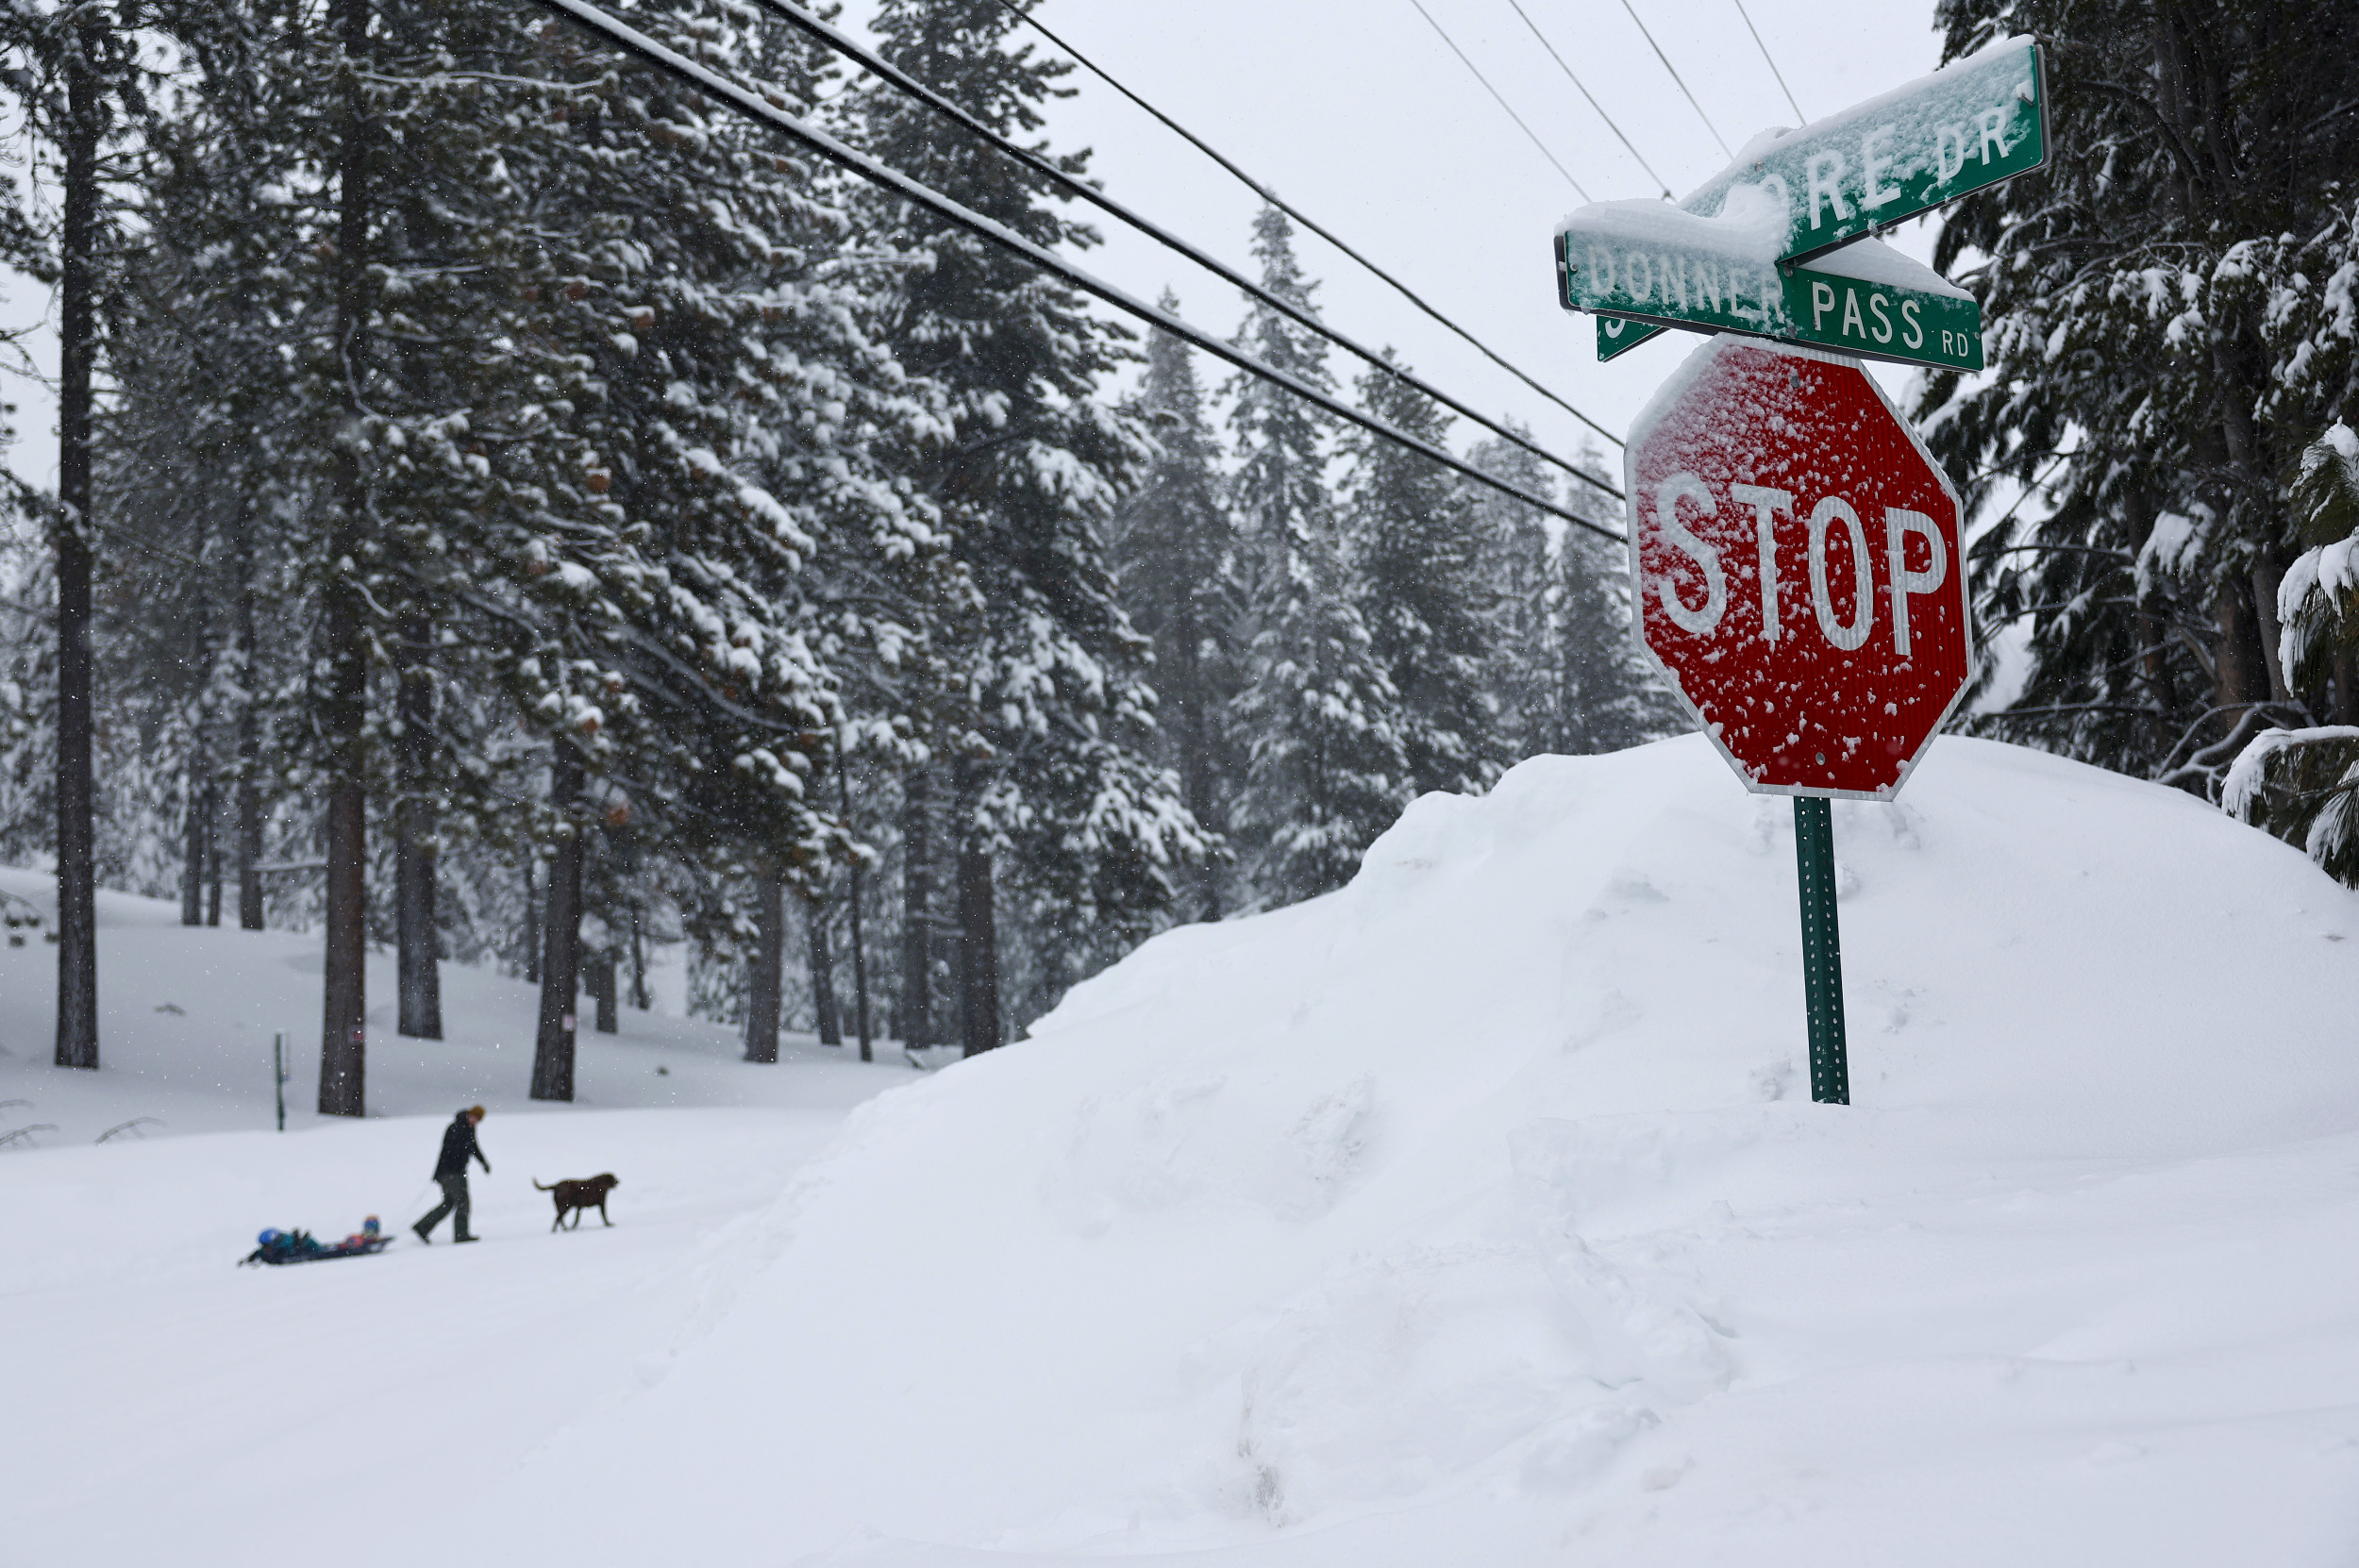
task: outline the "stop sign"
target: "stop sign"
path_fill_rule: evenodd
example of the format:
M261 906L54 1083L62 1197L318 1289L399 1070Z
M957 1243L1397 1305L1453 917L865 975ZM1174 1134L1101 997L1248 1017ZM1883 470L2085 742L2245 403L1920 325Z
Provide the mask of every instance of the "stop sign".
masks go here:
M1629 436L1626 458L1635 628L1642 644L1748 787L1765 792L1887 799L1898 790L1970 679L1971 655L1958 496L1923 445L1856 361L1798 346L1722 335L1698 347L1651 400Z

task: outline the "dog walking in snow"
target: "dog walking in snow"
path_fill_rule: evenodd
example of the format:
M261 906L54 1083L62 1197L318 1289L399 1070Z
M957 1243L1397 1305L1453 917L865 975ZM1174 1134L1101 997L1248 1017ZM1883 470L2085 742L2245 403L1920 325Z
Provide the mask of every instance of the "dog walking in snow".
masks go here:
M561 1180L552 1186L545 1186L533 1179L535 1189L553 1193L556 1211L552 1231L561 1228L569 1212L574 1215L573 1228L577 1228L582 1212L593 1207L597 1208L603 1223L611 1227L611 1223L606 1212L606 1197L620 1182L612 1174L602 1174L592 1178Z

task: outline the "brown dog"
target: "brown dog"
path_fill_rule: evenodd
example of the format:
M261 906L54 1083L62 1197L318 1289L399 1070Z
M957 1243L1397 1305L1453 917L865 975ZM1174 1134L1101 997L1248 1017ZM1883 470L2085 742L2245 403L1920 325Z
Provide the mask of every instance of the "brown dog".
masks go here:
M597 1208L604 1223L611 1227L611 1223L606 1212L606 1197L620 1182L612 1174L602 1174L592 1178L561 1180L552 1186L544 1186L534 1179L535 1190L552 1192L557 1215L551 1230L561 1228L570 1210L574 1217L573 1228L577 1228L582 1212L593 1207Z

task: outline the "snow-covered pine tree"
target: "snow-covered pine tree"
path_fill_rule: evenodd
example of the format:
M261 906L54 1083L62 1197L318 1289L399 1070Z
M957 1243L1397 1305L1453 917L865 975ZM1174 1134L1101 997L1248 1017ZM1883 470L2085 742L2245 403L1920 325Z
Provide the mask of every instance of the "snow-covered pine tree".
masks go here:
M2030 673L2023 693L1983 728L2209 793L2250 732L2302 708L2278 659L2277 586L2300 545L2283 486L2341 392L2308 376L2284 324L2315 309L2316 246L2342 219L2359 154L2338 110L2359 59L2359 42L2331 5L2160 7L2117 0L1945 0L1938 12L1952 59L2011 32L2047 40L2054 151L2048 170L1962 202L1945 222L1936 260L1975 259L1966 278L1983 296L1992 370L1968 387L1954 374L1931 376L1921 409L1934 452L1981 501L2003 482L2040 489L2046 501L1981 531L1972 553L1979 622L1988 633L2019 622L2029 629Z
M944 738L950 772L963 1047L972 1054L1002 1042L997 879L1080 912L1077 926L1105 941L1131 940L1173 895L1177 876L1208 849L1172 776L1146 756L1155 700L1146 678L1147 645L1117 605L1102 536L1106 521L1153 453L1139 418L1098 399L1098 382L1132 354L1127 333L1093 314L1073 290L903 202L872 196L868 220L878 235L912 257L883 303L888 339L908 370L940 384L949 398L953 436L921 466L925 490L940 502L973 593L953 646L964 711ZM1006 136L1032 139L1064 66L1007 42L1015 17L996 0L886 0L871 24L889 59ZM862 89L853 108L862 141L884 161L1045 246L1089 246L1095 232L1062 214L1037 178L926 108L879 86ZM1079 174L1086 155L1064 155L1063 166ZM1062 959L1078 970L1094 953Z
M1499 697L1515 758L1548 753L1575 755L1615 750L1676 731L1683 723L1675 700L1648 666L1631 632L1626 554L1620 546L1583 528L1551 529L1544 513L1495 494L1476 498L1477 530L1487 562L1483 573L1497 597L1497 642L1485 684ZM1477 446L1475 460L1534 494L1555 494L1558 480L1535 457L1500 441ZM1572 487L1569 504L1598 508L1597 492ZM1594 452L1584 448L1581 463L1592 473L1600 467ZM1595 520L1611 527L1621 520L1598 508Z
M262 859L272 733L288 716L281 702L302 660L299 609L276 591L286 565L277 520L304 506L305 477L283 434L300 424L284 351L291 302L286 263L302 240L282 189L300 154L287 140L278 94L295 84L272 59L286 43L273 7L245 2L162 8L180 67L156 97L136 170L142 242L126 255L109 353L114 393L99 431L94 477L98 505L130 545L113 559L97 660L110 750L138 735L138 755L109 759L109 782L148 770L162 754L188 758L187 776L170 794L192 807L182 821L184 915L218 921L226 869L235 868L239 924L259 930L265 920ZM159 797L150 789L130 810L110 812L101 836L148 840Z
M1481 793L1503 770L1496 701L1482 679L1493 609L1481 575L1470 497L1459 476L1391 441L1359 431L1347 442L1353 462L1346 517L1347 553L1354 571L1356 595L1374 652L1397 694L1400 731L1413 792ZM1371 366L1356 381L1362 407L1387 425L1438 446L1446 445L1451 417L1416 390Z
M1163 332L1152 331L1138 405L1159 445L1144 483L1116 517L1113 554L1123 605L1134 623L1153 642L1160 711L1156 758L1180 779L1182 800L1210 835L1223 833L1244 771L1230 713L1242 670L1237 635L1242 610L1241 566L1233 520L1223 503L1219 436L1208 418L1191 348ZM1178 914L1184 919L1218 919L1228 906L1223 860L1208 858ZM1180 301L1167 290L1160 304L1176 312Z
M302 346L285 444L298 456L295 504L264 510L286 556L308 565L285 617L299 627L336 626L335 687L302 704L296 780L313 798L393 801L392 920L427 977L447 925L429 894L444 879L430 859L456 848L492 885L460 889L459 909L520 914L512 844L520 819L556 847L554 903L575 897L564 870L625 820L688 855L750 838L813 870L849 849L818 803L801 802L795 763L831 744L844 714L832 693L852 665L922 665L937 543L930 510L893 466L940 426L927 394L860 332L856 281L833 273L847 225L813 170L654 77L619 72L564 29L489 0L380 0L364 20L368 71L337 76L347 38L337 26L283 32L264 62L285 92L273 122L294 157L274 183L295 240L253 269L276 334ZM668 7L649 24L722 68L754 70L774 59L729 7L697 2ZM543 943L561 973L543 976L549 1034L572 1012L577 934ZM558 808L517 810L557 743ZM808 105L793 58L764 90ZM544 1087L560 1091L570 1041L549 1044ZM357 83L359 135L348 135L354 99L315 90L321 79ZM200 298L200 280L182 279L174 307ZM367 253L358 298L346 259Z
M600 396L577 420L596 448L596 492L620 525L598 591L635 632L607 651L661 720L612 730L610 773L681 854L722 848L809 898L832 885L854 846L820 771L841 741L897 755L912 744L940 679L933 632L946 587L936 505L907 478L907 467L949 432L931 384L910 376L870 335L862 287L890 255L842 261L850 235L838 189L788 149L659 79L627 75L598 108L576 112L569 131L589 156L567 174L543 240L554 260L547 324L594 365ZM808 109L816 95L817 62L803 44L749 31L747 17L711 0L682 0L644 23L682 51L745 77L773 100Z
M1247 758L1234 813L1257 905L1281 905L1332 891L1349 881L1364 850L1408 803L1410 780L1397 691L1372 646L1339 550L1340 526L1326 480L1328 423L1312 406L1261 378L1240 375L1229 387L1237 466L1229 493L1248 561L1246 674L1234 712ZM1250 312L1238 341L1263 361L1322 390L1332 388L1320 340L1278 312L1262 306ZM1309 311L1313 289L1293 255L1291 224L1267 207L1256 219L1254 246L1263 289Z
M2291 564L2278 600L2284 622L2280 656L2297 689L2332 689L2339 699L2359 654L2359 434L2339 421L2306 451L2292 494L2307 549ZM2221 796L2224 809L2303 845L2313 860L2347 885L2359 886L2359 714L2338 709L2330 723L2265 728L2246 746L2228 775ZM2336 272L2347 298L2359 272L2348 256ZM2350 337L2347 327L2340 334L2348 356Z
M1553 556L1548 514L1482 487L1472 495L1471 526L1483 590L1490 602L1482 685L1497 706L1497 724L1503 756L1514 760L1554 749L1548 717L1553 709L1554 639L1551 634ZM1478 443L1469 456L1478 465L1535 495L1552 493L1551 475L1536 455L1496 439Z
M1551 649L1548 665L1551 685L1547 750L1568 755L1592 754L1622 749L1686 728L1689 722L1641 653L1632 633L1627 555L1623 546L1584 529L1567 528L1558 542L1554 561L1557 583L1549 609Z

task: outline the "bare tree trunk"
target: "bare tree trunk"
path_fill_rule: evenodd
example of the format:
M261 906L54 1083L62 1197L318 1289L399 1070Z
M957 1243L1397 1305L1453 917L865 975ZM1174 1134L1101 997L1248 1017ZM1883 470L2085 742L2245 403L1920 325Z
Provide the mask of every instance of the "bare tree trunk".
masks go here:
M903 850L903 974L895 1023L904 1047L929 1047L932 1043L929 923L931 918L930 842L929 814L930 798L929 774L923 768L912 770L905 777L902 820Z
M407 1037L442 1040L436 904L436 815L431 795L436 709L434 673L428 661L432 626L424 614L413 610L404 616L396 644L401 792L396 807L395 876L398 1032Z
M2269 663L2262 644L2259 622L2253 607L2250 582L2233 578L2224 583L2214 607L2220 636L2216 663L2216 702L2226 708L2266 703L2272 697ZM2243 716L2240 712L2224 715L2220 721L2223 733Z
M814 903L806 906L810 972L814 1006L815 1027L821 1043L839 1047L843 1042L833 975L833 962L827 931L825 906Z
M644 913L640 906L634 901L629 913L631 955L631 1006L642 1011L649 1010L651 1003L647 985L644 933Z
M180 924L187 927L200 926L203 922L203 893L205 878L205 791L201 744L192 743L188 764L184 830L181 914Z
M206 618L201 604L191 624L190 666L199 685L191 708L191 729L185 787L186 804L184 829L181 925L189 928L202 926L208 830L207 809L210 772L207 742L209 651Z
M526 848L525 954L524 970L527 983L538 985L541 976L542 915L542 896L536 881L537 853L528 843Z
M218 928L221 922L224 879L217 840L217 824L219 806L217 784L209 776L204 789L204 834L203 852L209 882L206 926Z
M344 56L336 272L338 378L343 419L334 464L335 519L323 625L328 671L320 721L330 754L331 782L326 812L326 920L323 1050L318 1109L321 1114L361 1116L365 1103L366 806L363 763L367 676L364 611L357 573L366 515L366 479L360 448L363 412L360 390L368 359L368 155L365 101L358 76L368 53L369 0L337 0L337 22Z
M773 1064L778 1060L778 1030L782 993L785 913L783 904L783 883L765 869L757 875L756 891L757 946L749 961L745 1060Z
M103 109L92 60L102 41L103 26L89 22L76 26L77 47L68 66L60 278L59 511L56 528L59 634L56 808L59 899L59 976L54 1061L59 1067L94 1069L99 1065L94 909L93 745L91 548L92 374L96 344L94 254L98 243L98 154Z
M981 785L979 772L973 763L962 762L958 768L959 837L956 872L959 926L962 1056L972 1057L1002 1044L992 855L973 841L977 830L966 821Z
M611 951L601 951L592 958L588 966L589 989L594 1004L594 1026L597 1032L613 1034L619 1031L617 986L617 959Z
M581 754L570 740L561 737L555 742L551 771L551 803L561 819L547 888L538 1025L530 1095L535 1100L572 1101L574 1093L581 899L581 872L586 830L576 810L583 781Z
M2281 704L2292 701L2292 693L2280 658L2282 627L2277 602L2284 567L2274 559L2274 552L2265 552L2250 572L2257 637L2261 645L2264 667L2268 684L2270 700Z
M241 507L237 542L239 642L241 660L241 701L238 724L239 783L237 838L240 925L243 929L259 931L264 928L263 885L259 870L262 835L259 701L256 693L258 652L253 582L252 509L250 501Z
M358 779L347 779L331 786L326 806L326 939L322 1065L318 1113L359 1117L365 1113L365 794Z
M862 1062L874 1060L869 997L862 932L862 894L863 881L860 860L855 859L850 866L848 913L854 972L857 1035ZM847 832L853 820L846 760L839 743L836 758L841 803Z

